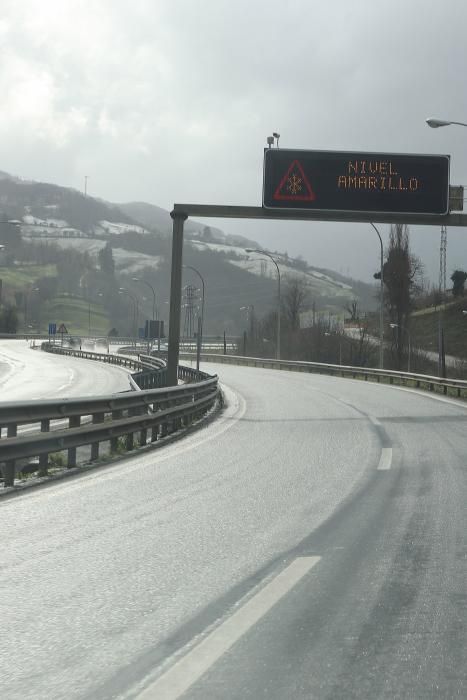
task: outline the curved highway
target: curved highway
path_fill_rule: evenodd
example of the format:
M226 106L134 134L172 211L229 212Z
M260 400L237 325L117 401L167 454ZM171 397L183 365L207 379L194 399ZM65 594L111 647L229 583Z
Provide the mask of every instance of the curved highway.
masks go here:
M88 396L129 390L128 371L123 368L66 356L54 355L30 348L30 340L9 340L1 339L0 344L0 401L17 401L33 399L43 399L67 396ZM106 352L97 347L95 352Z
M419 392L338 378L209 364L204 369L221 375L229 405L222 416L181 441L125 459L108 467L0 502L0 522L3 534L1 569L1 619L2 697L10 700L134 698L161 700L360 698L467 698L466 641L467 605L467 405Z

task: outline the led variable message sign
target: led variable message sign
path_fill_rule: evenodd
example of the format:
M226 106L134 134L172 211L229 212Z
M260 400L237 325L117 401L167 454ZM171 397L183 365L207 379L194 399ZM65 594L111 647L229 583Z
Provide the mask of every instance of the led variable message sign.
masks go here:
M264 162L263 207L268 208L384 213L447 214L449 209L449 155L394 154L272 149L265 149Z

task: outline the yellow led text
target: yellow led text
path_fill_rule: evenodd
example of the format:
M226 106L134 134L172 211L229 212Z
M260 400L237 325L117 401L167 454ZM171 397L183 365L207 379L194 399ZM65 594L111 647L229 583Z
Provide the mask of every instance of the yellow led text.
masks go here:
M400 177L391 161L369 160L356 160L348 162L347 174L339 175L337 179L337 185L338 189L353 190L359 189L381 191L403 191L414 192L418 190L420 184L418 178L414 177Z

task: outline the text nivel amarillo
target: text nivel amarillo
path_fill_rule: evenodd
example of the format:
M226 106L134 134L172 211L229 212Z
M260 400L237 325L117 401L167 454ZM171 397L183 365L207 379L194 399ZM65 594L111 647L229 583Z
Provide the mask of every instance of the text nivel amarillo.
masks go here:
M393 165L392 161L370 160L356 160L352 161L348 161L348 167L347 174L338 176L337 181L337 185L338 189L354 190L359 189L382 191L400 191L414 192L418 190L419 186L419 179L415 177L408 178L400 176Z

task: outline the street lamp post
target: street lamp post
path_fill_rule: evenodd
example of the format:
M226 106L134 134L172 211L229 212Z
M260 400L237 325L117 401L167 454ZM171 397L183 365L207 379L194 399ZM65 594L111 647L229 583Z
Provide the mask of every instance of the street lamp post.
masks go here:
M344 334L338 333L340 334L336 334L338 338L338 342L339 362L340 367L342 364L342 340L343 338L348 340ZM333 334L332 333L328 331L324 331L324 336L329 337Z
M134 277L133 276L132 281L143 283L151 289L153 297L152 312L152 318L153 322L155 320L156 302L156 293L153 286L148 282L139 278Z
M249 305L240 307L240 311L246 311L246 326L247 330L244 331L244 354L246 354L246 345L247 331L250 336L249 345L250 343L250 353L256 344L255 331L254 305Z
M278 298L277 321L277 329L276 352L276 359L280 360L281 356L280 347L280 342L281 328L280 324L281 314L281 277L279 267L277 262L273 256L268 252L263 250L251 249L247 248L249 249L245 249L247 253L254 253L264 255L272 261L276 267L278 280Z
M241 311L246 311L246 317L247 327L249 331L251 337L253 338L254 334L255 319L254 310L254 305L250 305L246 306L239 307Z
M27 333L28 321L28 314L29 298L29 294L31 293L40 291L40 290L37 286L36 288L32 288L25 292L24 299L24 308L25 306L24 321L25 330Z
M397 328L401 328L401 330L407 334L408 342L408 367L407 371L410 372L411 356L411 338L409 330L403 326L399 326L399 324L395 323L390 323L389 326L394 329Z
M137 332L139 312L139 305L138 298L127 290L126 288L119 288L119 295L124 293L128 295L132 299L134 307L133 320L133 327L135 342L136 343Z
M371 225L375 231L379 239L380 245L380 315L379 323L380 329L380 346L379 359L380 369L383 369L384 365L384 282L383 278L384 258L384 254L382 238L379 231L375 225L372 222Z
M153 297L152 312L152 321L154 322L155 318L156 306L156 293L153 286L148 282L139 278L133 277L132 281L143 283L151 289ZM160 351L160 326L159 324L158 339L158 351ZM149 346L149 332L148 334L148 348Z
M205 282L203 277L197 269L192 266L188 265L183 265L183 269L188 269L196 273L200 279L202 286L202 297L201 318L198 322L197 350L197 369L199 372L200 357L202 345L204 322L205 296Z
M438 370L439 376L443 377L446 376L445 365L444 340L443 319L443 312L441 304L440 306L438 320ZM467 123L449 120L443 120L435 118L429 118L425 120L428 126L432 128L438 128L446 126L455 125L467 127ZM440 281L440 292L441 290L441 279Z
M91 336L91 301L88 295L88 335ZM96 295L99 297L103 297L105 295L101 292L100 292ZM97 332L96 330L96 334L97 336Z

